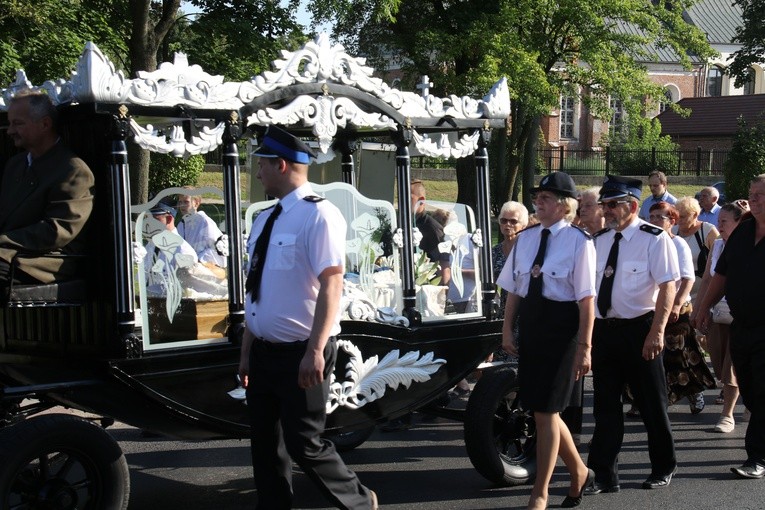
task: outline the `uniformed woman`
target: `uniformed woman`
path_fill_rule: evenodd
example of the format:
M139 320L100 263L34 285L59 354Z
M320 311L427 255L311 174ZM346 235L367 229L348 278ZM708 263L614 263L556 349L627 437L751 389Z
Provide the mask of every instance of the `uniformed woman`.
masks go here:
M561 507L574 507L580 505L583 490L594 478L580 457L570 432L559 414L568 406L575 380L586 375L590 369L590 351L594 315L595 275L595 248L590 236L571 224L577 208L577 193L573 180L566 173L558 172L544 177L537 188L532 190L536 214L540 223L521 232L498 279L498 284L508 291L503 330L503 347L508 353L519 356L520 399L524 408L534 413L537 433L537 475L528 506L529 510L547 508L549 484L558 455L562 458L571 476L570 490ZM517 311L519 325L519 344L516 350L513 328Z

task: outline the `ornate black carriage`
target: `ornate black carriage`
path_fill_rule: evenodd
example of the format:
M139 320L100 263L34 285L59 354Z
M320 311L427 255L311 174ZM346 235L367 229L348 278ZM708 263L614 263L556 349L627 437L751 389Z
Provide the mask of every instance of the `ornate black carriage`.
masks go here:
M337 205L348 219L348 257L340 353L328 403L328 431L341 446L352 447L366 438L374 425L427 405L432 412L465 419L469 455L480 472L496 483L525 482L534 425L517 405L514 371L511 367L487 368L471 396L466 414L431 403L477 367L500 343L502 322L495 315L495 285L492 277L487 145L491 128L504 128L509 111L509 93L503 79L482 99L420 95L389 87L359 60L322 36L295 52L285 52L273 69L246 82L227 82L187 63L184 55L134 79L125 79L93 44L88 44L70 79L41 84L59 107L63 138L96 174L96 204L90 223L92 251L82 258L82 279L48 285L13 287L0 316L0 508L28 508L40 501L56 501L58 508L126 508L129 482L124 456L109 435L91 421L48 411L57 405L96 414L104 427L115 419L153 432L194 439L248 437L244 403L235 379L243 321L243 239L256 212L270 204L254 183L245 184L250 200L243 201L240 153L271 124L279 124L314 143L320 155L309 176L317 192ZM450 255L453 279L447 287L428 278L428 262L418 252L410 200L411 149L418 155L447 158L472 157L475 162L478 203L476 212L459 204L435 204L447 221L442 252ZM163 189L144 204L130 204L127 139L149 150L182 157L221 150L223 188ZM184 256L178 247L183 239L156 226L148 212L156 203L180 194L202 195L210 217L228 237L229 255L215 273ZM8 99L21 87L31 87L22 71L0 99L0 144L4 160L15 151L4 132Z

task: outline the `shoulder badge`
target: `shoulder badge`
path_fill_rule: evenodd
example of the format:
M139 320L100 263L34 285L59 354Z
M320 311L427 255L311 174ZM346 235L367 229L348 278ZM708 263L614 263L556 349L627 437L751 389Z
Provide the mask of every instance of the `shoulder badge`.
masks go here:
M594 237L588 232L580 226L578 225L571 224L571 227L575 228L577 230L584 235L585 235L586 238L591 239Z
M537 223L537 224L532 225L525 228L518 232L519 235L522 232L533 229L539 227L541 227L541 223Z
M303 198L303 200L310 202L317 203L321 201L326 200L322 197L320 197L316 195L308 195Z
M605 228L593 234L592 235L593 238L596 238L604 234L609 231L610 231L610 228Z
M647 232L651 234L656 236L660 235L663 231L664 230L660 228L653 225L647 224L643 224L638 228L642 231Z

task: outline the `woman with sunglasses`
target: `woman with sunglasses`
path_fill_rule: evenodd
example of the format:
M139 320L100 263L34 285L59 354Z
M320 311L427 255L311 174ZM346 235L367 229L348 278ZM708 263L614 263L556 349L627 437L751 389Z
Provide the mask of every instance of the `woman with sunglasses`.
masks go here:
M498 220L499 224L499 229L503 239L496 245L492 249L493 270L495 282L496 281L515 242L518 232L526 228L529 220L529 214L527 208L521 203L514 201L507 201L503 205L500 211ZM504 309L507 293L504 289L500 289L500 316L504 314Z
M720 417L712 431L720 433L731 433L735 427L733 413L739 394L737 378L732 366L729 342L730 338L730 328L729 324L714 321L707 332L707 347L715 374L723 385L722 394L722 409ZM725 204L719 212L718 225L721 237L716 240L708 260L696 300L696 304L700 303L703 298L710 281L715 272L714 268L730 235L740 222L743 214L749 210L747 200L738 200L731 203ZM696 324L698 316L703 312L695 306L691 318L692 323ZM720 302L726 302L724 297ZM713 315L713 320L717 320Z

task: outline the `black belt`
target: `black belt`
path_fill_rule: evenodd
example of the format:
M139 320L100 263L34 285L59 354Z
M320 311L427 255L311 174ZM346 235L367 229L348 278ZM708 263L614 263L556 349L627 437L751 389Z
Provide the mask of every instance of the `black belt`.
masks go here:
M595 320L610 327L622 327L637 323L644 322L652 319L654 312L652 311L637 317L628 319L620 318L596 318Z
M307 345L308 340L297 341L293 342L274 342L266 340L262 338L256 337L254 344L255 347L269 352L293 352L305 350Z

